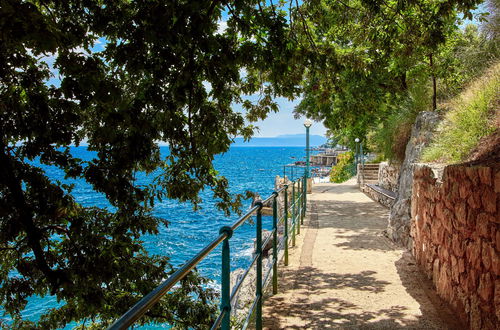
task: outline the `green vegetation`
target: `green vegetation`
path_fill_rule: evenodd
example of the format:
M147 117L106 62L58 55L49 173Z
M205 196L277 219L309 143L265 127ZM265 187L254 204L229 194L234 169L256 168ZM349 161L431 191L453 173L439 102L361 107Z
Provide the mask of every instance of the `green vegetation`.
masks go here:
M500 104L500 63L497 63L483 76L476 81L467 89L461 94L449 103L450 108L446 114L445 118L441 124L433 142L424 152L422 158L423 162L432 162L436 161L445 162L457 162L465 160L472 150L477 144L481 138L490 134L499 128L497 123Z
M340 183L346 181L352 177L355 173L356 169L355 168L356 165L354 161L354 153L349 151L338 155L337 161L336 165L332 167L330 174L330 182Z
M323 121L330 131L330 135L354 149L354 138L359 137L367 148L395 161L402 161L413 123L419 112L424 111L439 110L437 105L459 94L467 84L500 58L498 18L498 0L489 1L488 6L491 15L477 14L475 18L482 22L481 26L470 25L463 29L459 28L461 22L458 13L478 2L456 4L431 1L420 1L414 5L408 4L399 9L400 3L381 2L374 13L368 3L361 1L348 1L333 5L327 0L314 2L322 4L311 9L314 15L309 18L311 22L311 36L318 47L325 55L306 71L306 79L303 84L304 99L296 109L296 114L304 114ZM465 18L473 18L468 13Z
M411 121L425 103L435 107L437 98L457 94L456 85L468 82L479 64L488 62L498 54L498 28L491 24L483 31L469 29L463 34L457 27L458 14L470 19L479 0L372 0L255 1L73 0L2 0L0 7L0 264L0 301L14 328L62 328L72 321L105 327L173 272L168 257L149 255L141 242L141 235L155 235L166 222L151 215L156 202L168 198L199 205L199 191L210 189L219 209L227 213L238 211L243 197L230 195L226 178L219 176L212 164L215 155L226 152L236 136L251 137L255 129L252 123L279 109L272 98L304 96L295 113L324 121L339 143L353 147L356 136L373 149L383 144L382 151L399 155ZM181 328L207 328L214 316L216 293L204 287L207 280L193 272L139 322L168 323ZM50 179L41 167L50 165L65 173L68 179L83 180L104 196L110 208L79 205L72 194L72 187ZM47 311L38 322L29 322L21 316L30 296L54 295L62 307ZM70 153L70 146L86 143L96 158L85 162ZM155 176L154 184L143 186L136 181L138 171ZM162 159L157 141L169 144L169 155ZM259 94L257 102L242 99L242 95ZM232 104L242 103L243 112L234 111ZM366 140L371 135L378 144ZM491 5L498 9L498 0Z
M200 190L211 189L217 207L227 213L238 210L242 197L229 194L227 179L218 175L212 164L215 155L226 152L235 136L251 137L255 128L248 123L266 117L267 113L278 110L273 97L294 97L302 70L295 52L297 41L288 37L291 31L286 12L275 6L250 0L234 1L28 0L1 0L0 8L0 301L14 328L61 328L74 321L104 327L116 319L173 272L169 257L150 255L142 244L141 235L155 235L166 221L152 216L153 206L164 197L198 205ZM217 309L214 290L206 289L207 281L195 272L186 277L177 289L159 302L138 322L168 323L179 328L209 328ZM70 186L55 182L43 171L42 166L52 166L65 173L66 178L85 181L105 198L110 207L84 206L76 202ZM46 311L38 322L28 321L21 316L30 296L53 296L62 303L59 308ZM87 162L72 155L69 146L83 143L96 155ZM156 178L151 185L141 185L135 179L139 171ZM169 156L161 157L157 141L169 143ZM256 93L261 96L257 102L243 101L242 95ZM233 103L242 103L245 112L232 110ZM219 30L223 13L226 29Z

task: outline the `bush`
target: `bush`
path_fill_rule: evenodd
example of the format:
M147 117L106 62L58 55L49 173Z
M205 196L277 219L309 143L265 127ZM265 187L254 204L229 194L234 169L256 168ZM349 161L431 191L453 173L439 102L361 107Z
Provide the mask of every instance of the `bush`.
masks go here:
M498 116L498 111L500 104L500 63L497 63L482 77L476 81L460 95L450 102L450 109L440 126L432 144L424 150L422 158L423 162L457 162L465 160L470 153L482 137L493 133L498 126L495 116Z
M425 82L416 82L410 89L405 97L400 100L399 104L392 109L391 113L374 132L371 137L372 141L371 143L377 146L378 152L383 155L383 158L398 162L404 161L406 146L411 136L411 130L417 116L421 112L431 109L431 95L429 87Z
M338 155L337 161L336 165L332 167L330 174L330 182L339 183L344 182L351 178L355 173L354 153L351 151Z

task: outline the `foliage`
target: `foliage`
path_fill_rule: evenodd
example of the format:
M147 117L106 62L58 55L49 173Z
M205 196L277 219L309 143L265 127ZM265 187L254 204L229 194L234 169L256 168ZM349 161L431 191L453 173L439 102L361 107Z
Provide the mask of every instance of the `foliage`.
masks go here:
M273 96L293 97L302 72L289 30L288 14L279 7L251 1L199 1L1 0L0 10L0 299L5 311L13 320L13 327L63 328L68 322L88 320L106 325L124 312L172 272L168 258L149 255L142 246L141 235L158 233L158 227L166 222L151 215L155 202L165 197L199 204L198 191L210 188L219 208L227 213L240 207L242 196L230 196L226 179L218 175L212 164L215 155L227 151L235 135L251 137L254 127L244 123L263 118L271 111L278 111ZM139 322L167 322L179 327L208 327L213 309L214 291L203 289L207 281L192 272L180 286ZM57 167L70 179L84 180L108 200L110 208L86 207L76 202L69 186L50 179L39 165ZM47 311L36 324L23 320L21 313L29 297L54 295L61 304L60 308ZM71 154L68 146L82 143L97 154L93 160L85 161ZM157 177L152 185L141 186L134 179L139 171ZM160 155L158 141L168 142L170 154L163 160ZM261 93L258 102L243 101L241 94ZM232 111L231 104L243 103L244 113ZM218 30L224 12L227 30Z
M467 17L471 17L470 11L479 1L420 1L412 2L390 1L376 1L370 2L354 0L340 2L324 0L319 0L304 3L304 11L308 14L310 32L309 36L317 53L317 58L308 67L303 88L304 98L295 110L297 115L305 115L318 120L323 120L326 126L336 134L344 134L350 142L355 137L363 138L372 126L391 113L391 108L407 91L410 84L422 76L428 78L438 74L435 67L429 63L430 57L456 28L454 24L457 13L462 11Z
M449 103L451 108L448 112L444 120L440 125L439 132L430 146L424 150L422 160L426 162L438 161L445 162L456 162L464 160L470 153L477 144L481 137L486 136L498 129L498 120L500 104L500 63L496 63L485 75L473 83L469 88L456 98Z
M372 150L381 151L388 156L401 158L415 111L407 108L415 89L425 87L427 100L423 100L427 110L433 109L438 101L460 91L458 87L469 79L474 67L472 63L483 62L492 55L491 47L487 48L481 38L475 40L473 33L467 37L458 28L460 12L464 18L472 19L471 11L479 1L418 1L414 2L384 1L367 2L354 0L338 2L318 0L306 3L305 8L309 21L309 35L318 54L307 69L303 88L304 98L295 110L296 115L305 115L318 120L323 120L326 127L337 137L352 149L357 136ZM378 135L386 135L379 145L365 139L371 132L382 130ZM482 55L473 58L472 54L479 44L483 48Z
M481 27L487 38L492 41L492 46L495 47L497 52L500 50L499 42L500 40L500 0L485 0L486 6L489 13L485 23L483 23Z
M337 164L332 167L330 174L330 182L340 183L348 180L354 175L355 171L354 154L352 151L349 151L338 155L337 160Z
M391 112L374 131L373 134L369 135L371 139L370 143L376 151L382 154L385 158L400 162L404 161L406 146L410 138L412 126L418 113L429 109L431 99L429 98L430 92L429 88L423 83L418 85L412 85L406 96L401 98L397 105L395 105Z
M477 25L468 24L463 30L459 30L452 33L446 42L439 47L438 57L436 55L436 65L439 71L438 87L438 95L442 101L452 98L463 90L469 82L478 77L487 69L500 58L500 47L497 45L499 40L490 39L486 32L481 32Z

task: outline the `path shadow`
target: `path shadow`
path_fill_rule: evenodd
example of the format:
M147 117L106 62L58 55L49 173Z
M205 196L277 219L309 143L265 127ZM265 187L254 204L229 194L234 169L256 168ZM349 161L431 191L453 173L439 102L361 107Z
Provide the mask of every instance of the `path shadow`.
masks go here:
M443 322L444 329L469 329L464 321L458 318L456 313L454 313L450 305L438 296L432 282L417 265L416 261L409 251L404 251L400 259L395 262L395 265L402 284L405 288L407 293L411 295L420 305L421 314L441 319Z
M297 290L303 290L309 294L319 294L323 293L323 290L332 289L353 288L357 290L378 293L384 291L384 287L390 283L386 281L378 280L373 276L376 272L372 271L364 271L356 274L354 273L341 274L337 273L325 273L314 267L300 267L298 276L292 272L287 272L281 277L284 282L288 284L288 288L298 292ZM314 282L314 287L309 286Z
M421 289L414 285L410 278L415 275L411 265L411 259L402 258L397 263L403 283L409 292L421 306L421 316L416 316L412 319L408 319L405 306L398 305L396 300L393 306L373 311L367 311L350 301L332 297L317 299L325 290L348 288L363 292L379 293L384 291L389 282L379 280L372 276L376 272L366 271L356 274L323 273L315 267L301 267L298 272L285 272L280 279L284 289L283 293L287 298L280 296L270 297L264 315L264 329L431 329L440 330L444 329L455 330L466 329L463 324L453 319L453 315L442 306L435 306L431 304ZM280 324L283 315L289 320L294 320L293 324ZM444 321L440 324L436 324L436 319ZM294 295L287 295L290 291L294 291ZM314 282L314 288L310 286Z
M394 246L383 236L387 227L387 221L388 213L387 209L377 206L373 201L360 203L358 202L338 201L312 200L319 220L317 225L319 229L326 228L336 228L335 238L340 238L343 242L335 244L335 245L344 249L359 250L377 250L386 251L393 250Z
M349 301L332 297L321 299L314 299L322 294L324 290L333 288L338 289L346 288L375 293L383 292L389 282L378 280L372 276L375 272L365 271L355 274L322 273L314 267L302 267L298 273L284 274L282 279L285 287L283 292L286 296L289 291L293 291L295 295L286 299L281 296L271 297L264 314L264 328L269 329L464 329L459 327L441 325L436 327L435 323L428 322L428 314L434 310L430 308L422 308L423 315L412 320L405 318L407 307L397 305L396 300L391 308L382 308L376 311L363 311L361 307ZM293 325L280 323L283 316L297 321ZM314 289L309 286L314 282Z

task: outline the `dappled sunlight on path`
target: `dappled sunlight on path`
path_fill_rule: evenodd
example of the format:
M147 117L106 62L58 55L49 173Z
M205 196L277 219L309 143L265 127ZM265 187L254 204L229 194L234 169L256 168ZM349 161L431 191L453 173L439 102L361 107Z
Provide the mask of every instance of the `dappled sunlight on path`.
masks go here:
M353 180L343 184L316 184L309 198L309 216L297 241L297 246L291 249L289 266L281 268L279 293L266 299L264 306L264 326L268 329L326 329L330 328L349 329L461 329L462 325L457 323L448 309L434 293L429 282L419 273L411 256L393 245L382 233L386 227L388 210L374 202L359 191Z

